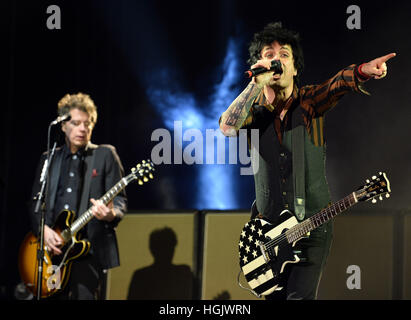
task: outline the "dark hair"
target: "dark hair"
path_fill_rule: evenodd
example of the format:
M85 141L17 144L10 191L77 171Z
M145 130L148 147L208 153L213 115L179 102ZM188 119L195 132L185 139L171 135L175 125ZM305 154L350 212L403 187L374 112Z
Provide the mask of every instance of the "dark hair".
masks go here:
M63 115L67 113L73 109L78 109L88 114L92 123L95 124L97 120L97 110L96 106L91 98L88 94L84 94L80 92L76 94L66 94L58 103L58 110L57 112L59 116Z
M282 22L273 22L266 25L262 31L255 33L253 39L250 43L249 48L249 52L250 56L247 62L251 65L255 64L259 60L261 59L261 51L265 45L269 45L275 41L277 41L282 45L286 44L290 45L293 52L294 66L297 71L297 75L294 77L297 83L299 82L299 77L301 74L304 67L304 61L303 52L300 41L301 41L299 34L291 30L282 27Z

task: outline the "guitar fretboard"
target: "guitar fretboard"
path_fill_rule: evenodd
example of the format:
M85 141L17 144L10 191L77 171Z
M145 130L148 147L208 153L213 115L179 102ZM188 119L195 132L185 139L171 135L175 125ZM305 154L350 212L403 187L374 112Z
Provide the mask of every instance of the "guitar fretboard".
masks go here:
M355 196L355 192L351 193L351 194L337 202L319 212L311 217L296 225L285 232L287 240L290 244L298 240L304 236L310 231L315 229L321 225L327 222L333 218L340 213L346 210L358 202Z
M122 179L114 186L107 192L105 194L100 200L106 205L111 201L126 187L131 180L131 178L129 182L128 177L126 177ZM92 207L90 207L90 208L74 221L70 228L70 231L72 235L76 234L81 229L94 217L92 211Z

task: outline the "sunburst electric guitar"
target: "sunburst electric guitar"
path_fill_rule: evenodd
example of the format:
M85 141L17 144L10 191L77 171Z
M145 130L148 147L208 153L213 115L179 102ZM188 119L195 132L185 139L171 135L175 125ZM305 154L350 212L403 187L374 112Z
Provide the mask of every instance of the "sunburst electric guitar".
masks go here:
M299 223L295 216L288 210L284 210L280 216L280 224L274 225L263 219L256 218L249 221L242 230L239 243L239 254L241 270L250 288L245 287L239 283L241 287L250 291L258 297L261 297L270 294L276 290L281 290L282 276L284 269L288 263L297 263L301 260L298 255L298 251L294 248L296 243L310 232L360 201L367 201L371 200L375 204L377 196L382 201L384 195L388 198L391 192L390 185L385 173L380 172L377 176L372 177L372 180L367 180L365 185L359 188L348 196L326 208L314 215Z
M74 211L65 210L60 213L53 228L61 237L65 243L60 249L63 253L59 255L54 255L45 248L44 252L43 271L43 277L41 287L41 298L49 297L65 287L69 278L71 266L74 260L87 254L90 248L90 242L85 239L81 240L78 233L87 223L93 219L92 208L91 207L74 221L75 215ZM19 251L19 270L21 278L28 289L35 295L37 295L38 262L37 257L38 248L40 244L38 239L30 232L25 237ZM108 204L118 194L132 181L137 180L140 185L152 178L154 169L151 161L144 161L132 169L130 174L122 179L115 185L100 199L104 204Z

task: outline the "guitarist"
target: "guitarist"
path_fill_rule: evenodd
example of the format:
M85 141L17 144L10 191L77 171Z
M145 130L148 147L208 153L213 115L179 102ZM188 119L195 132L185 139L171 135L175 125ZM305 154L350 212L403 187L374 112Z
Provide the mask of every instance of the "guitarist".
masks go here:
M95 145L91 143L91 135L97 119L97 108L88 94L79 93L77 94L66 94L58 103L58 116L70 114L71 118L62 122L61 129L65 136L65 144L56 149L50 170L49 190L46 200L46 206L44 236L44 243L48 250L57 255L62 254L60 248L63 242L59 235L52 228L59 213L63 210L74 210L77 218L93 204L92 212L95 218L80 231L83 238L87 238L91 244L89 254L73 261L69 282L62 292L51 297L60 299L87 300L103 298L102 286L105 280L105 270L119 265L119 257L115 229L125 213L127 202L125 192L121 193L107 206L97 200L123 177L124 171L120 160L114 147L109 145ZM33 200L40 190L40 176L47 154L42 154L32 189ZM36 201L33 201L30 213L33 233L39 235L40 214L34 214L34 207Z
M395 56L395 52L360 65L351 65L338 72L334 77L318 85L298 87L298 81L304 66L303 55L299 36L296 32L283 28L281 23L269 23L261 32L256 33L249 47L251 69L264 68L261 74L254 75L248 86L220 117L220 129L225 136L235 136L241 128L259 130L259 141L257 146L258 170L254 173L256 200L253 205L254 214L266 219L275 225L279 224L280 213L287 209L294 213L299 221L306 219L329 205L331 199L325 175L325 157L324 116L348 92L367 93L362 86L369 79L381 79L387 75L386 61ZM332 225L330 222L311 232L308 238L300 240L297 245L306 261L295 264L287 264L283 276L284 281L283 288L265 297L269 299L316 299L320 278L332 243ZM280 62L281 70L271 69L273 60Z

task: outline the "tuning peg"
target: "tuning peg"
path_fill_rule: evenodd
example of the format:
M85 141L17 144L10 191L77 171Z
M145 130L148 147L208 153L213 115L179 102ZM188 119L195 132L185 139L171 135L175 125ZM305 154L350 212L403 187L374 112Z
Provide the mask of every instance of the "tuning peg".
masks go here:
M378 177L375 176L373 176L372 179L374 180Z
M391 197L390 196L389 192L388 194L387 192L385 196L387 197L385 198L387 198Z
M367 184L371 182L370 181L368 178L366 181Z
M140 179L138 179L138 183L139 185L143 185L143 181Z
M383 198L380 194L379 199L380 200L381 200L382 202Z
M150 172L149 174L149 178L152 179L154 178L152 174Z
M379 172L379 175L382 175L382 172Z
M136 172L136 168L133 167L131 170L132 173L135 173Z
M377 201L374 197L372 200L372 204L373 202L375 204Z
M145 175L143 178L144 183L145 182L149 181L148 180L148 179Z

